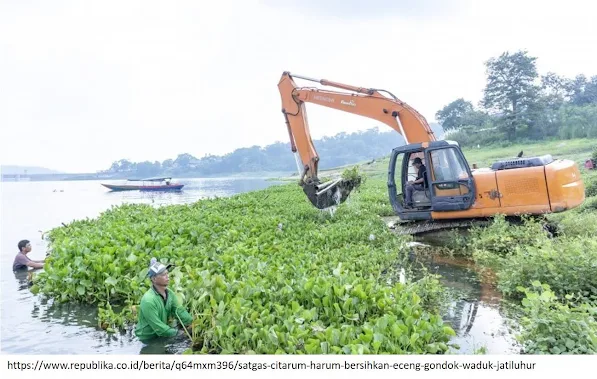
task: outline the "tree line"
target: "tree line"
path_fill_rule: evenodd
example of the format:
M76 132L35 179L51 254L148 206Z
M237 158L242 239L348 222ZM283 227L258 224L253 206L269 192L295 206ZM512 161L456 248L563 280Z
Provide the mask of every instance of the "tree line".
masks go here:
M486 82L482 98L477 107L463 98L456 99L436 113L436 118L452 139L456 140L463 145L478 145L505 144L527 140L587 138L597 138L597 76L587 77L581 74L573 78L567 78L552 72L539 76L536 65L537 57L530 56L527 51L522 50L512 53L506 52L485 62L486 74Z
M198 158L188 153L180 154L174 159L167 159L162 162L156 161L134 162L124 159L114 162L108 170L103 171L104 174L112 174L116 177L143 177L167 175L176 176L210 176L252 172L280 172L297 173L297 165L289 143L277 142L264 147L256 146L237 149L230 153L222 156L208 155ZM320 169L327 169L373 159L388 155L394 147L404 145L404 140L400 134L388 128L388 131L380 131L378 126L367 130L351 133L341 133L313 141L320 157ZM443 129L438 125L432 123L431 127L439 138L443 135Z

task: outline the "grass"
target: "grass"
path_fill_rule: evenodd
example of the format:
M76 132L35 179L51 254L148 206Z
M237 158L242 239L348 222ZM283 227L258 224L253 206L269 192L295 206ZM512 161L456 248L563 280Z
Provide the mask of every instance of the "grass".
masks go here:
M550 154L555 158L564 158L573 160L582 165L586 159L590 157L592 150L597 143L597 141L589 139L578 139L574 140L565 140L543 141L539 143L531 144L517 144L506 147L492 148L464 149L463 151L470 165L474 163L481 167L489 166L497 160L516 157L519 152L523 151L526 157Z
M550 154L555 158L564 158L573 160L581 166L583 166L586 159L590 158L597 143L595 139L575 139L573 140L565 140L543 141L531 144L516 144L506 147L488 147L462 149L464 154L471 167L474 163L480 168L489 166L496 161L516 157L519 152L523 151L526 157ZM358 163L359 169L362 173L369 177L376 178L386 178L389 161L389 155L381 158L370 161ZM344 166L326 170L320 170L320 176L339 176L348 166ZM284 178L293 181L296 177ZM327 157L321 157L322 161Z

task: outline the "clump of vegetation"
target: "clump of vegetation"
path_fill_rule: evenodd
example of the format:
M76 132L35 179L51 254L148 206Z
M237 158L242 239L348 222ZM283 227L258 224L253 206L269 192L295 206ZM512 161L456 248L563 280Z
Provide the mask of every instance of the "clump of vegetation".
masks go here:
M593 274L597 268L597 239L593 237L597 227L597 214L593 213L582 214L578 211L558 222L558 237L552 239L544 229L544 223L537 220L526 219L521 225L513 225L507 222L503 216L496 216L494 223L485 228L474 228L469 243L473 259L482 267L491 269L496 275L498 289L507 296L516 297L521 294L516 289L532 281L538 281L548 284L557 296L564 296L568 294L575 294L586 300L597 300L597 278Z
M589 174L583 175L583 178L585 186L585 192L586 196L590 197L593 196L597 196L597 171L594 171Z
M358 166L353 166L352 168L346 169L342 172L341 177L344 181L350 184L350 187L358 190L365 182L365 177L359 170Z
M588 238L597 236L597 213L596 209L597 205L597 196L586 199L585 203L574 212L566 213L552 219L557 223L558 234L562 237L583 237ZM564 238L560 238L561 241Z
M536 220L528 217L523 218L521 222L516 225L511 222L503 215L500 214L495 216L492 223L486 227L475 227L471 228L468 248L474 252L477 260L488 258L492 256L503 258L512 255L518 246L522 245L529 246L540 246L546 241L548 237L544 230L544 225Z
M499 269L497 273L499 282L498 287L502 292L510 296L516 296L516 288L532 281L538 281L548 284L552 290L559 298L569 294L574 294L585 300L597 300L597 255L597 239L593 238L574 237L563 240L554 240L548 241L542 246L519 246L517 252L511 256Z
M597 354L597 307L587 303L571 304L575 297L571 295L565 295L561 301L551 289L549 285L543 284L538 281L532 281L530 289L520 286L518 290L525 295L522 301L522 308L524 312L524 316L521 320L522 333L517 337L523 346L524 352L528 354Z
M341 174L342 179L354 181L356 182L361 180L361 176L359 171L358 166L353 166L352 168L346 169L342 172L342 176Z
M404 249L404 239L396 238L375 213L383 208L379 186L366 187L347 204L340 206L333 217L314 208L295 185L285 185L223 199L204 200L193 204L158 207L143 205L126 205L112 208L93 220L81 220L53 230L49 234L51 249L45 271L36 277L33 289L62 302L81 302L97 304L100 308L100 325L111 331L135 321L135 305L150 285L146 277L148 261L152 256L177 265L171 274L171 285L195 318L192 339L199 353L307 353L311 354L392 353L445 353L454 332L434 310L441 288L439 282L430 277L404 283L388 282L381 273L393 267Z

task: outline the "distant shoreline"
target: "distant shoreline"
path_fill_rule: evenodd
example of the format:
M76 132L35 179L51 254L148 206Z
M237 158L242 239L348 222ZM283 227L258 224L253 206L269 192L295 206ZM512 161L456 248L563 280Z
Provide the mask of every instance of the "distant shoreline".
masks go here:
M22 175L2 174L1 182L36 182L53 181L57 182L70 181L121 181L129 179L141 179L141 177L135 176L123 176L125 175L110 176L99 174L84 173L80 174L42 174ZM168 174L163 175L161 174L152 176L162 176L171 177L175 180L192 179L215 179L224 178L247 179L267 179L288 178L292 176L296 176L296 172L244 172L240 173L234 173L228 174L222 173L210 175L204 175L189 173L176 175Z

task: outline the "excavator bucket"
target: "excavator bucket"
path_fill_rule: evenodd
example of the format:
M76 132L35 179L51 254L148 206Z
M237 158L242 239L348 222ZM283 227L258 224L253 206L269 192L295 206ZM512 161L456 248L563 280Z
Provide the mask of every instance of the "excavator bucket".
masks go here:
M304 193L315 207L319 209L324 209L339 205L347 199L352 190L353 190L360 185L360 178L352 179L345 179L341 178L323 183L303 183L302 185Z

